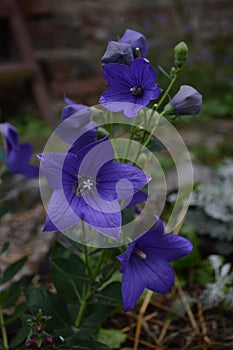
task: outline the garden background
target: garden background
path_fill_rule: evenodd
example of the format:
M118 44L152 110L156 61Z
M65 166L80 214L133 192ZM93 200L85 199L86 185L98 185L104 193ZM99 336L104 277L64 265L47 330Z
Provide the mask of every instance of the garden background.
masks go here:
M181 230L196 246L189 259L175 264L182 285L182 278L188 278L189 286L186 296L190 306L195 305L193 311L195 319L207 340L203 343L191 336L194 324L189 324L187 310L176 301L175 307L170 300L156 299L150 303L146 312L139 349L221 349L233 347L232 328L232 309L233 305L232 270L220 273L223 262L232 264L233 252L233 201L233 142L233 55L232 36L233 4L232 0L163 0L159 1L141 0L128 1L86 0L44 0L38 1L22 0L17 2L23 14L35 57L44 78L51 110L47 120L41 113L32 90L31 78L24 79L18 74L0 76L0 121L12 123L18 129L21 141L32 141L35 153L41 152L54 127L59 123L61 110L64 105L64 94L76 102L91 106L97 104L106 84L102 75L100 60L105 50L107 40L116 40L128 27L142 32L149 41L149 57L152 65L157 68L158 78L161 87L167 81L159 66L168 71L173 61L173 47L182 39L189 46L189 56L178 84L191 84L203 95L203 108L198 116L181 118L174 121L192 156L196 186L207 185L209 190L202 189L197 193ZM0 233L0 248L9 241L9 249L0 256L0 263L2 271L25 255L29 256L28 262L16 276L16 280L26 274L28 286L41 287L53 291L49 259L55 239L69 248L70 244L61 234L41 234L45 213L41 203L37 179L27 180L14 176L7 179L7 187L0 201L1 220ZM0 13L0 66L6 62L18 62L21 58L12 36L9 20ZM121 347L132 349L135 337L135 330L136 314L126 316L121 311L109 320L110 329L114 327L129 335ZM163 153L159 158L162 165L167 169L172 165ZM207 292L208 303L203 296L201 304L195 303L191 299ZM177 186L172 182L172 171L167 181L171 193L175 192ZM14 312L12 306L3 311L10 317ZM223 289L219 300L216 296L216 288ZM8 328L13 335L18 322ZM167 313L176 319L167 322ZM209 255L219 255L211 263ZM207 342L213 338L217 346ZM185 335L181 334L181 328L187 329ZM153 337L154 333L160 341L160 345ZM156 321L149 317L155 312ZM208 291L208 283L213 285ZM166 333L161 336L162 329Z

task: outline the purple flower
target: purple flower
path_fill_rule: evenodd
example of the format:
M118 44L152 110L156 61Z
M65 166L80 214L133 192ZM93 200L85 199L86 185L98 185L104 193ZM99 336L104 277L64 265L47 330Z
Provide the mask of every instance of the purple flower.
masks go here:
M114 151L108 137L88 145L76 153L45 153L40 156L42 170L46 177L49 184L54 190L49 203L44 231L53 231L62 230L76 225L81 219L101 233L116 240L119 239L122 218L119 201L130 198L148 183L149 179L144 172L131 165L113 161L114 157Z
M67 104L62 110L61 121L63 121L72 115L80 111L86 111L87 119L88 117L90 121L91 112L89 108L85 105L81 104L77 104L70 99L65 96L64 99Z
M101 57L101 62L106 63L104 64L113 63L117 63L130 65L131 63L134 59L133 52L130 44L126 43L113 41L109 41L107 47L107 48L102 58Z
M171 99L169 104L165 107L165 112L166 112L178 115L195 115L199 113L202 107L202 97L200 93L195 89L192 87L188 85L182 85L176 95Z
M192 244L185 238L172 234L164 234L164 229L162 221L157 217L157 224L155 228L148 231L142 236L131 243L126 252L117 257L122 265L122 294L124 310L126 312L134 308L137 300L145 288L147 288L158 293L168 293L174 283L174 272L170 264L171 261L186 255L192 250Z
M15 174L19 174L23 175L28 178L38 177L39 173L39 167L35 166L29 164L33 152L31 143L23 143L19 144L19 141L17 129L8 123L0 123L0 135L5 139L6 147L6 155L5 162L10 171Z
M96 128L97 124L91 120L91 112L90 108L85 105L75 103L71 100L65 96L64 100L66 101L67 105L63 108L61 117L62 123L56 128L56 132L60 137L63 140L72 145L70 152L75 152L78 150L95 141L97 134Z
M147 40L143 34L134 30L130 29L126 29L125 33L123 35L120 39L120 42L125 43L129 43L133 49L134 57L138 57L136 55L136 48L138 48L140 49L141 57L146 58L148 55L148 44Z
M100 103L108 109L114 112L124 111L124 114L128 117L135 117L140 110L150 102L150 100L154 100L158 98L162 90L158 86L156 83L156 72L144 58L136 58L130 66L112 63L103 66L103 73L105 80L109 83L109 88L100 96Z

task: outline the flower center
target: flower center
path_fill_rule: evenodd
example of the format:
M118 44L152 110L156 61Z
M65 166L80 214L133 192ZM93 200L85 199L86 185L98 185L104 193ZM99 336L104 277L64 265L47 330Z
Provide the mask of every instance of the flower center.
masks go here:
M143 95L144 91L140 86L136 85L134 87L130 88L130 92L133 96L140 97Z
M89 179L85 180L84 180L81 187L83 187L81 189L83 190L88 189L86 190L91 190L92 186L93 186L94 182L93 182Z
M73 190L73 191L77 196L82 194L85 191L91 191L93 186L95 183L94 181L88 178L89 179L83 179L80 177L78 177L78 185Z
M136 250L136 254L142 259L144 260L148 257L147 256L144 252L140 250Z

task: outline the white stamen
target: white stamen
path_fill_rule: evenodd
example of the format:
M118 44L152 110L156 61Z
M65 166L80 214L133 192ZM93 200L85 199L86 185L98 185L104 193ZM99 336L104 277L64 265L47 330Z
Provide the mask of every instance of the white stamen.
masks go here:
M139 250L137 250L136 253L141 259L145 260L147 257L147 256L143 251Z
M87 179L83 180L80 176L80 179L77 175L78 178L79 186L73 189L73 192L78 196L80 196L83 192L87 190L87 191L91 191L92 190L92 186L96 183L90 179Z
M94 183L89 179L85 180L84 180L82 185L81 188L83 190L88 189L86 190L91 190L92 187Z

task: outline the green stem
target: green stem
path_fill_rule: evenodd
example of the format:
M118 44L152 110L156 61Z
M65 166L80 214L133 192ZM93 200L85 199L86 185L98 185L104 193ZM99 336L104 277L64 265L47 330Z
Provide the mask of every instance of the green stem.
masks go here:
M163 103L165 99L168 95L174 84L178 76L179 70L177 69L174 75L174 76L170 82L170 83L164 93L162 97L158 103L156 107L156 110L160 109L159 108Z
M151 140L154 135L155 130L156 130L160 120L163 114L163 112L160 114L158 114L158 117L156 121L155 125L152 130L144 144L145 147L147 147L147 146Z
M84 244L83 247L84 252L85 264L87 272L87 274L90 278L91 276L90 264L89 260L88 247L87 248L86 244ZM85 242L85 228L83 220L82 223L82 228L84 239Z
M140 156L142 148L144 145L144 143L146 139L147 130L148 130L150 125L153 114L150 114L148 121L147 121L144 129L143 134L140 141L142 142L140 142L140 146L138 150L138 151L134 160L134 164L136 164L137 161L139 156ZM146 115L145 115L146 117L148 116Z
M3 340L3 344L4 350L9 350L8 339L5 325L3 313L1 307L0 310L0 323L2 336Z
M79 327L81 323L86 309L87 303L87 298L88 298L90 294L90 289L88 285L88 288L85 294L85 296L82 300L80 304L79 312L78 312L75 322L75 327Z
M179 69L177 69L174 75L174 76L170 82L162 97L158 103L155 110L157 111L163 103L173 86L177 79L179 71ZM150 133L150 134L146 141L145 139L146 131L144 133L142 137L141 143L146 147L152 138L155 131L161 118L163 114L164 113L161 113L158 118L154 127ZM136 156L134 163L136 163L141 151L141 146ZM154 113L152 113L149 120L149 124L150 124L153 114Z
M103 283L110 279L110 278L114 272L115 272L117 267L118 267L119 263L117 260L116 262L113 266L112 268L107 275L101 282Z
M112 116L112 112L109 111L108 114L108 122L110 127L109 128L109 134L110 138L113 138L113 125Z
M114 135L113 120L113 113L109 111L107 111L107 115L106 119L108 123L109 138L111 139L111 142L114 149L115 158L119 158L116 146L115 145Z
M103 249L100 255L95 268L94 271L93 276L92 274L92 279L95 280L95 279L99 273L100 269L102 265L103 261L104 258L106 253L106 249L103 248Z
M137 129L135 125L132 125L130 131L130 137L128 141L127 147L125 151L124 158L122 160L123 162L127 159L129 151L131 144L131 142L133 139Z

